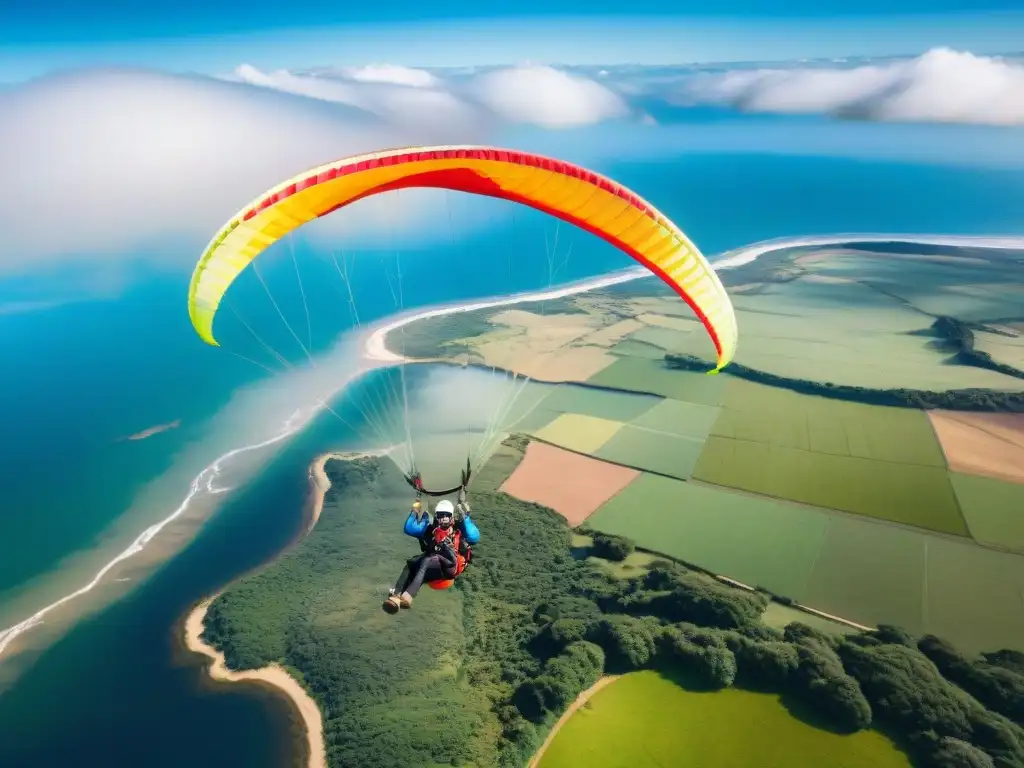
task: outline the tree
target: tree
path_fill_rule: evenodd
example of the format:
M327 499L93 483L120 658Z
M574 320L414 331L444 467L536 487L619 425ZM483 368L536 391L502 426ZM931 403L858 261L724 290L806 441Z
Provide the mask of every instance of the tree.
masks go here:
M927 635L918 642L919 650L934 663L943 676L971 694L989 709L1007 716L1018 723L1024 723L1024 676L1015 670L981 661L970 661L948 642L932 635Z
M778 690L785 689L799 665L799 656L795 645L785 642L747 642L741 644L734 650L739 672L744 680L755 685Z
M596 624L589 638L606 651L609 668L619 671L626 671L645 667L650 661L655 649L655 635L660 623L649 618L639 618L627 615L609 615Z
M682 624L663 628L659 638L660 657L668 663L677 666L690 673L698 684L714 690L730 686L735 680L737 672L737 664L736 657L726 644L720 633Z
M805 640L803 644L797 646L798 664L793 679L799 690L803 691L809 703L828 715L836 725L844 729L855 731L868 727L872 721L872 709L856 681L846 673L839 658L831 648L812 640Z
M589 642L576 642L567 646L563 652L547 661L540 674L520 685L513 695L513 703L525 719L537 723L541 722L549 712L559 712L566 708L579 694L598 680L603 670L605 655L601 648Z
M938 746L929 756L929 764L935 768L996 768L993 760L987 753L971 744L962 740L946 737L941 739Z
M635 543L628 538L602 533L596 533L593 537L592 552L595 556L612 561L624 561L635 549Z

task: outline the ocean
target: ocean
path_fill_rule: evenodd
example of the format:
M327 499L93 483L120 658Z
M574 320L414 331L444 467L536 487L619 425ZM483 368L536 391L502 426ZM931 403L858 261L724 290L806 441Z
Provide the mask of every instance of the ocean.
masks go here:
M0 446L0 630L86 582L97 568L146 528L175 510L198 471L231 447L272 437L292 413L316 401L289 402L260 367L230 354L229 350L273 368L276 361L236 318L224 319L223 350L206 347L193 333L184 306L191 263L138 278L113 298L0 315L0 419L5 437ZM247 480L227 494L209 521L190 530L153 574L131 573L132 582L96 589L85 617L65 632L59 615L21 638L31 649L33 632L46 639L39 649L0 664L0 765L168 766L281 765L296 737L283 701L248 687L212 686L201 673L202 661L178 649L174 627L194 602L271 558L298 534L310 460L324 450L360 447L367 439L333 414L321 412ZM1024 234L1024 177L1012 168L744 150L732 152L681 152L637 160L596 158L591 165L634 189L674 219L709 256L764 239L838 232ZM626 267L632 262L598 240L495 202L445 198L454 227L386 249L345 250L360 322L369 323L399 310L548 286ZM259 281L247 274L231 302L262 339L296 365L305 359L304 347L322 354L338 332L354 325L345 284L323 245L296 240L294 262L284 246L269 254L261 273L289 324L283 324ZM350 425L380 392L365 385L361 399L341 398L334 407ZM19 285L0 283L0 299L33 300ZM181 423L141 440L122 439L151 427Z

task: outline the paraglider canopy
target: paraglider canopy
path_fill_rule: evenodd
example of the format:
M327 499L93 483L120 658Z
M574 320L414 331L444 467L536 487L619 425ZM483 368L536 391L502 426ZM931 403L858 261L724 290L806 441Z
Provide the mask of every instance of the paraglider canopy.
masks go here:
M505 199L535 208L599 236L635 259L675 290L701 320L716 349L716 374L734 358L738 335L736 319L731 302L710 264L678 227L645 200L616 182L576 165L530 153L477 146L436 146L394 149L348 158L317 167L286 181L253 201L221 228L204 251L194 271L189 291L189 314L196 332L209 344L217 345L212 326L223 296L239 273L259 254L283 236L307 223L368 196L409 187L441 188Z

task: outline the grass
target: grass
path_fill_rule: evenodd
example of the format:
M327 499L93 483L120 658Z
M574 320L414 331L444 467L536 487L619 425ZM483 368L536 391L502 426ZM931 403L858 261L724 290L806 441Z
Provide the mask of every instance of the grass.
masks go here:
M661 360L651 360L639 358L621 358L590 378L588 383L620 390L649 393L680 400L711 405L719 405L727 377L668 369Z
M476 311L426 318L407 325L388 334L386 340L387 349L415 358L446 357L464 355L466 351L466 340L494 331L494 326L489 322L489 318L494 312L493 308Z
M767 625L779 629L783 629L792 622L798 622L832 634L841 635L851 634L859 631L851 626L822 617L796 608L772 601L767 606L762 616L762 621Z
M916 531L881 525L865 520L835 515L831 520L801 602L811 607L867 625L887 623L900 625L912 633L922 633L925 629L924 601L925 559L929 539L935 538Z
M624 561L618 562L609 561L602 558L587 558L591 562L604 569L614 577L624 579L641 576L647 573L655 562L661 561L665 559L659 555L641 551L634 551L628 555Z
M703 446L699 440L625 425L594 453L597 458L635 468L682 479L689 478L700 456Z
M808 606L867 625L892 622L918 634L931 632L947 638L970 653L1004 647L1024 650L1024 616L1019 609L1024 586L1024 556L985 549L970 542L746 494L645 474L603 505L586 522L595 530L630 537L640 546L754 586L761 586Z
M1024 552L1024 485L971 475L951 473L951 481L971 534L976 541Z
M594 768L616 768L633 765L712 766L716 768L788 768L801 765L821 765L824 755L830 768L907 768L911 763L887 738L872 730L844 736L815 728L792 716L777 696L732 688L710 693L689 691L654 672L644 671L625 675L594 695L560 730L540 762L540 768L567 768L585 765Z
M947 471L939 467L904 464L855 457L812 452L765 442L755 442L712 436L708 440L693 475L697 480L774 497L867 516L961 536L970 535L959 511Z
M926 590L925 605L927 631L950 639L966 653L1009 648L1024 650L1024 613L1021 609L1024 592L1024 559L1019 555L984 549L970 543L936 537L929 537L926 556Z
M729 379L722 402L723 410L711 433L716 435L823 453L937 467L946 466L941 446L924 412L910 409L882 407L804 395L739 379Z
M703 441L708 437L720 412L720 408L703 404L670 399L664 399L630 422L633 426L658 430L696 439Z
M642 415L660 402L656 396L625 392L618 392L588 388L566 384L555 386L541 404L542 408L560 413L577 413L622 422L628 422Z
M585 415L569 413L561 415L548 425L533 433L537 438L555 445L582 453L593 454L622 428L623 423Z
M662 360L665 353L663 349L647 343L638 341L629 337L618 342L609 348L609 352L616 356L626 358L633 358L653 360Z
M692 345L686 343L690 335L695 332L692 327L685 330L654 326L648 326L630 333L628 338L658 347L666 351L675 352L688 351ZM712 346L710 342L706 342L708 347ZM700 333L704 333L702 328Z
M595 512L587 521L592 529L630 537L641 547L668 555L754 586L761 585L776 593L798 599L802 597L828 523L828 517L813 510L782 502L646 474L639 477Z
M528 411L524 414L510 423L509 428L518 432L529 433L535 433L544 428L563 415L561 411L556 411L545 408L542 403L537 407Z

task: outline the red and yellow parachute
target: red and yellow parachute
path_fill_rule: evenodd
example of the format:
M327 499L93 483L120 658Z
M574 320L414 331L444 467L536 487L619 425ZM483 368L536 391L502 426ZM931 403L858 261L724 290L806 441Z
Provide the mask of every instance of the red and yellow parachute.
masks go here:
M525 152L474 146L436 146L395 149L352 157L320 166L278 185L238 213L214 237L196 265L189 291L189 315L197 332L208 344L217 345L212 327L221 300L234 279L261 252L282 237L306 223L365 197L402 188L441 188L510 200L535 208L595 234L619 248L667 283L684 299L704 325L717 351L716 373L734 358L738 334L733 306L711 265L675 224L636 194L606 177L565 162Z

